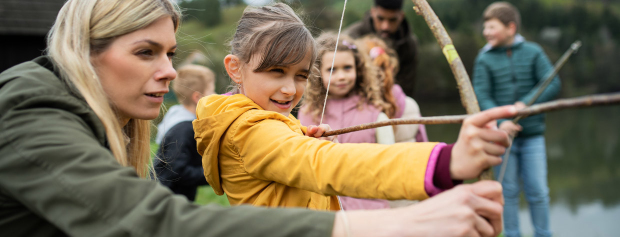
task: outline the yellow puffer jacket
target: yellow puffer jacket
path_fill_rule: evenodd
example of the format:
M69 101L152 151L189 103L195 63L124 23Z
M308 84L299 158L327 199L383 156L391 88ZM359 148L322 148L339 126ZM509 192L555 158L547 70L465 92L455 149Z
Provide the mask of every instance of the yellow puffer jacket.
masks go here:
M335 195L340 195L360 198L421 200L428 197L424 187L424 179L429 156L436 143L403 143L392 145L368 144L340 144L304 136L306 130L293 115L285 116L276 112L265 111L244 95L239 94L231 96L212 95L200 100L197 109L197 119L193 122L198 151L202 156L205 177L218 196L226 193L231 205L242 204L250 204L258 206L303 207L320 210L338 210L339 206Z

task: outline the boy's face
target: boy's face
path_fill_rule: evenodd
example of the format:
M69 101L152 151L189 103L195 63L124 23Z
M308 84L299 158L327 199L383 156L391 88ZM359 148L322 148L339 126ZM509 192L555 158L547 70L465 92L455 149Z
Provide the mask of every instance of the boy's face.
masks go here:
M504 25L501 21L493 17L492 19L485 21L484 24L483 34L488 43L493 47L497 47L508 46L512 44L514 40L514 37L516 33L516 25L511 21L508 26Z

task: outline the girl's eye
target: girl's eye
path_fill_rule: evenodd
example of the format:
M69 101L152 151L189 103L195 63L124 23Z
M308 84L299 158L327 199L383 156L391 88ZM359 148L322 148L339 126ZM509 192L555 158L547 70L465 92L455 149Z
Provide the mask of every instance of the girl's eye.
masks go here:
M275 68L268 70L271 72L281 73L284 73L284 70L279 68Z
M354 68L353 67L352 65L348 65L344 67L345 70L349 70Z
M297 76L302 78L306 80L308 79L308 75L302 74L301 74L297 75Z

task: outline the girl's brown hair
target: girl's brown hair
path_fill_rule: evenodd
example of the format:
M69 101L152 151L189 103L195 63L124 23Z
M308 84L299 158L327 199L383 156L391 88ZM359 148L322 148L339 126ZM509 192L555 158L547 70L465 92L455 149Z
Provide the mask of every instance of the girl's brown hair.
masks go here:
M278 3L270 6L254 7L250 6L245 9L236 29L236 31L230 43L231 53L236 56L244 63L249 63L252 57L257 56L261 57L261 61L258 67L252 70L256 72L263 71L275 66L286 66L298 63L303 60L307 53L311 52L312 55L310 68L311 69L316 58L316 45L311 33L302 21L288 5L282 3Z
M341 35L338 44L337 52L351 52L355 59L355 67L357 76L354 88L350 91L350 95L355 94L359 95L363 98L358 102L358 109L363 109L364 104L369 104L374 106L383 111L389 105L381 99L381 87L378 78L378 69L369 63L366 55L358 51L357 46L351 38L345 35ZM305 107L303 112L310 114L315 122L319 122L321 110L323 110L324 102L327 91L322 79L321 74L318 70L324 62L331 64L331 61L325 62L321 61L323 55L328 52L333 52L336 46L336 40L337 36L333 33L329 32L320 35L317 40L318 48L318 52L315 70L310 76L308 82L308 87L304 99L304 103Z
M399 109L392 93L392 88L394 85L394 76L398 70L398 61L396 53L393 49L389 48L385 42L376 36L369 35L357 41L361 51L370 57L370 62L379 69L379 76L381 84L381 91L382 99L387 103L383 112L390 118L394 118L397 110Z

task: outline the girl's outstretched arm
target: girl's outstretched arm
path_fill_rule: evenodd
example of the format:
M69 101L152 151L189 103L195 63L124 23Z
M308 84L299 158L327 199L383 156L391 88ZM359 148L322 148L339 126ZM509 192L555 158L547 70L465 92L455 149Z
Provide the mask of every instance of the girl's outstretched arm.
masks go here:
M239 118L239 126L233 125L226 136L233 139L227 144L232 144L238 154L243 170L256 179L276 182L288 186L325 195L342 195L363 198L398 199L409 199L416 200L428 198L425 188L426 169L431 152L438 143L405 143L392 145L368 144L339 144L306 136L294 128L300 126L293 126L282 121L274 119L269 119L259 116L246 115Z

